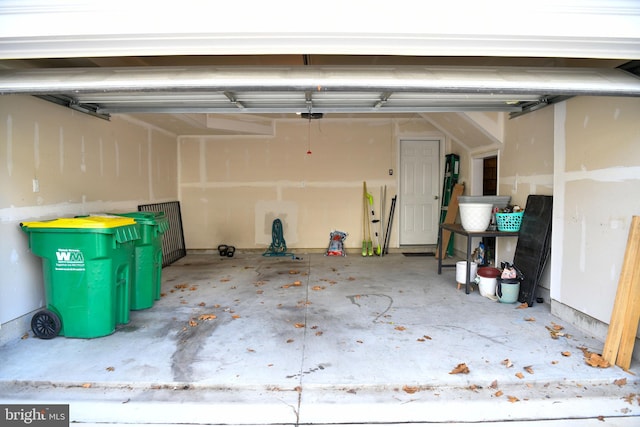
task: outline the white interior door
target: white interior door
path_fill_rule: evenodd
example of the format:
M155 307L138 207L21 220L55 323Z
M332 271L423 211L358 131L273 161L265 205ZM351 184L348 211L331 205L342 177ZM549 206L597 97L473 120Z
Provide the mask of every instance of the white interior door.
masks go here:
M440 158L439 154L440 140L400 140L400 147L400 220L400 245L431 245L437 243L437 235L439 220L440 203L439 196L439 170Z

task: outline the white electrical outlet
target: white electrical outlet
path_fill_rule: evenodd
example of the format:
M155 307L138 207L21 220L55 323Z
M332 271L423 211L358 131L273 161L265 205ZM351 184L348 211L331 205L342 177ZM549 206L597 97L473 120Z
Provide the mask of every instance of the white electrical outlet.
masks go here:
M34 179L32 180L33 192L36 193L40 191L39 183L39 181L38 179Z

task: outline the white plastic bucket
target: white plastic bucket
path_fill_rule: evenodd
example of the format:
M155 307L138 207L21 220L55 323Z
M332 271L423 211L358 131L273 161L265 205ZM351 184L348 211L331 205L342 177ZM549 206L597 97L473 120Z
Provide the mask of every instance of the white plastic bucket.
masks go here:
M478 276L477 282L479 287L479 291L482 297L496 297L496 286L497 280L495 277L493 278Z
M460 284L466 284L467 280L466 279L466 275L467 261L460 261L456 263L456 282ZM477 263L471 261L470 270L469 281L473 281L476 275L477 271Z
M478 269L477 276L475 280L479 287L479 291L482 296L494 299L496 295L497 277L500 277L501 271L493 267L483 267Z

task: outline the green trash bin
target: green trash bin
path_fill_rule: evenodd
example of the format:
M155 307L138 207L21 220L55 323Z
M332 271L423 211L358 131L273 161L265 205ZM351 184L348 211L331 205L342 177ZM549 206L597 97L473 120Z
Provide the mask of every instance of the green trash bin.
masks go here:
M43 271L47 309L39 311L33 316L31 324L34 334L41 338L49 339L59 335L77 338L95 338L113 333L117 324L129 323L130 289L134 251L134 242L140 237L139 228L133 219L121 217L95 217L65 218L46 221L21 223L21 228L29 235L29 247L34 254L42 258Z
M161 290L162 254L162 242L164 234L169 228L169 222L164 212L136 212L112 214L134 219L139 226L141 238L134 243L134 277L131 288L131 310L140 310L152 307L155 301L160 299Z

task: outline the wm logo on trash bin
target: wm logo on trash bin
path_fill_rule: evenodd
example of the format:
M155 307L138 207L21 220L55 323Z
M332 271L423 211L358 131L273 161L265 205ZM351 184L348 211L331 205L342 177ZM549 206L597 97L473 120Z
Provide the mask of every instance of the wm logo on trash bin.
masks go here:
M56 252L56 258L57 262L54 270L63 271L85 271L85 261L83 253L77 249L58 249Z
M77 250L59 249L56 253L56 257L58 262L63 263L67 262L70 263L84 263L84 257L81 251Z

